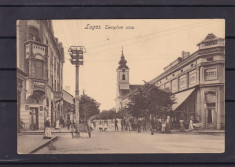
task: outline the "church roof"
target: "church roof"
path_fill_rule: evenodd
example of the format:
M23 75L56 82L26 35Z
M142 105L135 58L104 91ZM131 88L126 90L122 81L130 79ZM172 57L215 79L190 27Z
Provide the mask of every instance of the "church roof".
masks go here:
M124 56L123 51L122 49L122 54L121 58L119 62L119 66L118 69L120 69L124 68L128 69L130 68L126 65L127 63L127 62Z
M141 86L142 85L129 85L130 89L130 93L131 92L135 90Z

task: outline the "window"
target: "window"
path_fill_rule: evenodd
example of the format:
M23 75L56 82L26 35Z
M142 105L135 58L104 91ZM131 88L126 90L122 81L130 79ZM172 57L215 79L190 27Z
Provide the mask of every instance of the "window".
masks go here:
M207 61L213 61L213 57L209 57L208 56Z
M172 76L175 76L175 74L172 74Z
M122 75L122 80L125 80L125 74Z
M40 42L38 29L37 29L33 27L29 27L28 32L28 39L31 40L37 41Z
M192 62L191 67L193 67L193 63Z
M216 92L210 91L208 92L206 92L205 95L205 100L208 102L213 102L217 101L217 97Z
M181 72L183 72L183 69L181 69Z
M35 70L35 78L39 79L43 79L43 61L41 60L35 60L35 68L34 66Z

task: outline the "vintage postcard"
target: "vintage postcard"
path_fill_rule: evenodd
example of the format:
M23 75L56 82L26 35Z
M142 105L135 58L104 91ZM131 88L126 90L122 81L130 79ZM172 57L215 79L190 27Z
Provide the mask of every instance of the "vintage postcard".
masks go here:
M80 19L78 20L18 20L16 25L17 37L17 135L17 154L125 154L148 153L223 153L225 149L225 19L110 19L90 20Z

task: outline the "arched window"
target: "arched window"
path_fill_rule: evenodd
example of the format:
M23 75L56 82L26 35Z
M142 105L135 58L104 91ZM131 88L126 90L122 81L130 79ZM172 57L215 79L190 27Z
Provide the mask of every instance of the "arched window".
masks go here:
M38 29L33 27L29 27L28 32L28 39L31 40L37 41L40 42Z
M125 80L125 74L122 75L122 80Z

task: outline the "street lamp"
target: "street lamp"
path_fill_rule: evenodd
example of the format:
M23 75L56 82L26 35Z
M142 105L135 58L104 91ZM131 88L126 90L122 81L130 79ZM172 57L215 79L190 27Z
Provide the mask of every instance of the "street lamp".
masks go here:
M71 58L70 59L72 65L75 65L76 69L76 79L75 84L76 88L75 93L75 119L78 126L79 122L79 66L82 65L83 65L83 54L86 53L86 50L84 46L71 46L68 51L70 55Z

